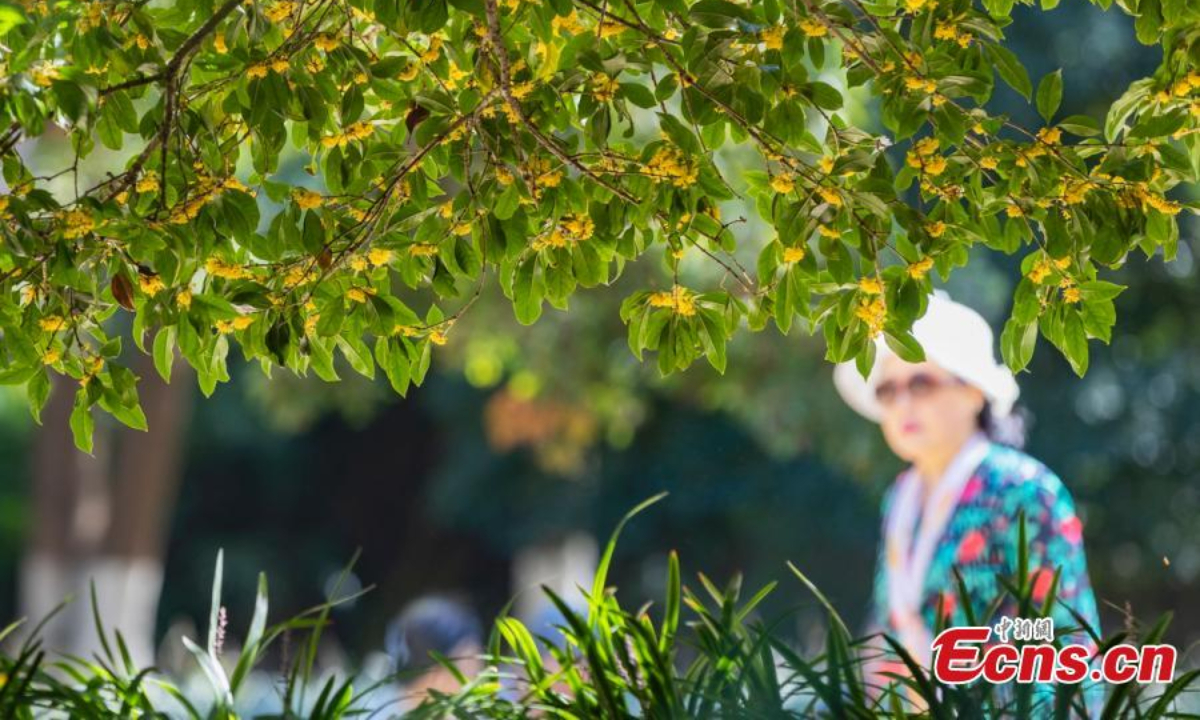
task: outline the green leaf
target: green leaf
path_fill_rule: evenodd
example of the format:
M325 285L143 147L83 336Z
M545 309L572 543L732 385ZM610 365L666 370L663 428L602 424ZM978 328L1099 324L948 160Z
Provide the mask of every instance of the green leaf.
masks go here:
M1061 102L1063 90L1062 77L1062 71L1060 69L1043 77L1037 89L1036 102L1039 113L1047 123L1050 123Z
M69 425L71 429L76 447L88 454L92 455L94 424L94 420L91 414L87 391L86 387L80 387L77 392L73 409L69 419Z
M994 61L996 70L1007 84L1023 96L1027 100L1031 99L1032 84L1027 71L1013 52L998 44L987 44L987 49Z
M175 334L176 330L174 326L168 326L163 328L156 333L153 345L153 360L156 369L165 382L169 384L174 357Z

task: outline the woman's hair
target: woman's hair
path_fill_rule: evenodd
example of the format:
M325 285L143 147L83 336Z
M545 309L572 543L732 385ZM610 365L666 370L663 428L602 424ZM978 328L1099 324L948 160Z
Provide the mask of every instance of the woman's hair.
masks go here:
M1026 411L1021 407L1015 405L1007 416L997 417L992 411L990 401L986 400L977 417L978 427L983 430L990 440L1019 449L1024 447L1026 436Z

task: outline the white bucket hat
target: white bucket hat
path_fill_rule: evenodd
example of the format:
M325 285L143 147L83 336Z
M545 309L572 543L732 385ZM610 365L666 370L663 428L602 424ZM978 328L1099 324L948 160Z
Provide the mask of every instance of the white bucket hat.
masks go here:
M914 322L912 334L925 350L926 359L981 390L988 399L993 417L1001 418L1009 414L1019 394L1019 387L1011 371L1002 363L996 361L993 351L993 332L985 319L973 309L952 300L944 290L937 289L929 300L926 313ZM882 409L875 396L875 388L880 379L882 360L892 353L882 336L876 339L877 352L869 376L864 379L853 360L837 364L834 370L835 386L846 403L860 414L877 423L882 419Z

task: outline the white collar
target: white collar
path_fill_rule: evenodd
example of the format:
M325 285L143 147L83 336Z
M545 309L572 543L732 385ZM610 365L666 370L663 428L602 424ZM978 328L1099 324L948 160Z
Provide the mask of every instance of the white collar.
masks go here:
M889 611L909 652L925 665L930 661L932 634L921 619L920 608L923 591L930 563L967 482L991 449L991 442L981 430L969 437L949 464L921 507L921 481L914 467L907 468L897 480L894 499L886 523L886 564ZM914 542L912 535L919 506L921 511L921 524Z

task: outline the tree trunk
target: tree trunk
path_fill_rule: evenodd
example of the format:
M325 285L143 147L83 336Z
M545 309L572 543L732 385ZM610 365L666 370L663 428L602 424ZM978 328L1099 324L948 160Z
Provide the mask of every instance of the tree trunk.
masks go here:
M182 445L191 404L193 377L190 365L176 360L169 385L158 376L148 355L133 353L129 366L141 379L138 390L150 431L136 431L98 415L92 457L75 449L68 423L76 387L72 380L56 377L33 452L33 520L29 545L20 573L20 607L30 626L37 623L69 594L75 601L45 627L43 636L48 649L89 657L101 648L91 613L90 584L94 583L99 611L109 633L119 630L139 667L154 663L154 632L163 571L164 544L178 489Z

